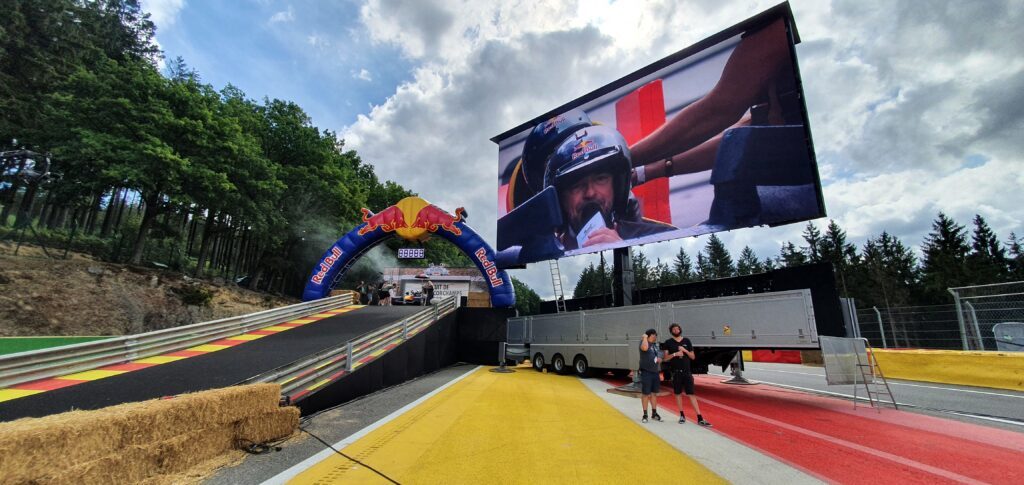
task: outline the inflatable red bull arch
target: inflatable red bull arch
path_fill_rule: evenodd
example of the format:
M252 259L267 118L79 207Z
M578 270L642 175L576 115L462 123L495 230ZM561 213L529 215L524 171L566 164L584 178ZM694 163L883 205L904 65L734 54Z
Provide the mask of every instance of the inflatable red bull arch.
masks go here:
M515 294L511 280L506 272L496 267L494 251L477 233L464 222L466 212L459 207L453 215L418 197L408 197L375 214L366 209L362 209L364 222L337 240L323 255L308 280L303 293L303 300L308 301L327 297L335 285L362 254L391 237L398 237L411 241L419 241L434 235L443 237L459 247L476 265L483 275L489 290L492 307L511 307L515 305Z

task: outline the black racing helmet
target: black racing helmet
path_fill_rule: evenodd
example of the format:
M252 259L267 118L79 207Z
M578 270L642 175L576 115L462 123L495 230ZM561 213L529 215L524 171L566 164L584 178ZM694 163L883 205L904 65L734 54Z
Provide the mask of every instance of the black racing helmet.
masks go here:
M597 172L607 172L613 176L614 182L615 199L613 208L616 218L624 218L630 194L632 162L627 142L617 130L608 126L596 125L577 130L562 143L548 161L544 179L544 187L554 186L559 190L570 186L582 177Z
M545 186L544 181L546 166L548 159L566 138L579 129L592 125L590 118L582 109L572 109L537 125L531 130L524 143L522 159L523 159L522 167L524 178L534 193L541 191Z

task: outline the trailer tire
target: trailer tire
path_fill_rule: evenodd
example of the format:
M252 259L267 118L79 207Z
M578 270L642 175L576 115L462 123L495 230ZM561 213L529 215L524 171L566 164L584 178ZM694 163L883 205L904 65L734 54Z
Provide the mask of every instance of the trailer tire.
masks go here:
M539 372L543 371L545 366L543 354L538 353L534 355L532 362L533 368Z
M592 371L586 358L582 355L577 355L574 359L573 364L573 368L577 376L581 378L588 378L592 376Z
M558 374L565 374L569 373L570 369L566 366L565 358L560 354L555 354L552 358L551 367L554 372Z

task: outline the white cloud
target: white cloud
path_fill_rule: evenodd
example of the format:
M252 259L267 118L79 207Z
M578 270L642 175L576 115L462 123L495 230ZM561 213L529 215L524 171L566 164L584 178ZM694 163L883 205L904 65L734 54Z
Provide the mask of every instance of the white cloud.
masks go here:
M1024 4L1019 0L973 4L937 1L924 8L914 2L793 1L794 13L803 42L797 49L828 211L859 245L884 229L917 246L939 209L967 224L975 212L982 214L1002 237L1019 228L1024 217L1021 170L1024 141L1024 54L1017 47L1024 36ZM488 138L776 4L774 0L691 5L669 0L638 3L595 0L518 2L368 0L359 14L372 40L397 46L416 65L411 80L397 87L392 95L342 131L342 137L385 177L399 182L443 207L467 206L474 226L489 240L494 241L497 148ZM783 227L739 230L720 235L736 256L744 244L753 247L761 257L777 255L780 244L788 239L799 244L803 224ZM670 260L681 245L693 256L707 239L701 237L643 247L650 259ZM551 286L546 262L514 274L547 296ZM597 256L561 260L570 292L580 270ZM989 160L980 166L966 162L968 156Z
M372 75L367 69L363 68L364 69L360 69L358 73L353 72L353 78L359 79L365 81L372 81Z
M178 15L185 5L185 0L142 0L141 5L143 10L151 15L151 19L156 26L158 30L168 28L176 22Z
M277 23L292 22L294 19L294 11L292 6L289 6L287 10L281 11L275 13L269 18L268 23L272 24Z

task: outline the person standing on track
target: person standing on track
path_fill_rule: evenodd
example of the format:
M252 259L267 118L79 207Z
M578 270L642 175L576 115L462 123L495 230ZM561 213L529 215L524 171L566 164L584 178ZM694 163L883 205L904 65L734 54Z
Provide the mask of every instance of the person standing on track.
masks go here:
M669 364L669 368L672 375L673 389L679 412L679 423L683 425L686 421L682 403L682 394L684 390L689 398L697 417L697 423L702 426L711 427L712 425L704 419L700 411L698 403L694 394L694 383L691 366L691 361L696 359L691 341L682 335L681 325L674 323L668 328L672 336L663 343L662 348L664 352L664 360Z
M645 337L640 344L640 377L642 394L641 399L643 410L642 423L648 423L647 407L649 401L652 411L652 418L656 421L662 421L657 411L657 395L660 390L660 371L661 353L658 346L656 330L652 328L645 332Z

